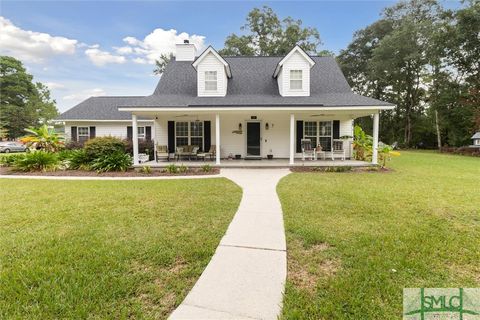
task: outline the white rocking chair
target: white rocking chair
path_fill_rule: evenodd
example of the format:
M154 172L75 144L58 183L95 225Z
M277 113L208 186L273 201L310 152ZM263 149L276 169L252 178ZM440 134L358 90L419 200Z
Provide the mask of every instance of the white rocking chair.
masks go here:
M337 156L341 158L343 162L345 159L345 154L344 141L340 139L334 139L333 142L331 155L332 157L332 161L334 160L335 156Z
M306 160L305 159L305 158L309 158L312 160L316 160L316 149L314 148L312 148L311 140L309 139L301 139L302 155L302 161Z

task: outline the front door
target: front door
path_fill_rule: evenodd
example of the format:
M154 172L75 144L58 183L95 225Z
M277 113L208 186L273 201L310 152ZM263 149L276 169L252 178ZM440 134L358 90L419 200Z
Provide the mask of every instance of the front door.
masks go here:
M247 157L260 157L260 122L247 122Z

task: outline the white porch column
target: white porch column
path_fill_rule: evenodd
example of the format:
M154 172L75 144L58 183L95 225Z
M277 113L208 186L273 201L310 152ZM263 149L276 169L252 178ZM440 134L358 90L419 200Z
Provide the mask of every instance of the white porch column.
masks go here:
M294 164L295 148L295 119L294 114L291 114L290 117L290 155L289 164L292 165Z
M215 119L215 128L216 154L216 165L220 165L220 155L221 157L220 150L220 115L218 114L216 114Z
M139 163L139 158L138 137L138 133L137 116L134 114L132 114L132 133L133 153L133 159L134 165L138 165Z
M378 164L378 149L379 129L379 113L375 113L373 119L373 137L372 164Z

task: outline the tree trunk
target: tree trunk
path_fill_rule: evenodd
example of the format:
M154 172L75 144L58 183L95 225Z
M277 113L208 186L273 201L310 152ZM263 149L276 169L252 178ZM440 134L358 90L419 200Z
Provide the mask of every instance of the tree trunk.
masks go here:
M435 120L436 124L437 142L439 151L441 151L441 139L439 123L438 118L438 112L439 111L435 110Z

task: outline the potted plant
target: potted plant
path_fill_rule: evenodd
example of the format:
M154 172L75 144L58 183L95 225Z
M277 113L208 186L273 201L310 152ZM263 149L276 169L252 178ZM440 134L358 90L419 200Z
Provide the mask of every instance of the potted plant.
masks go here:
M267 158L268 160L272 160L273 158L273 154L272 149L270 149L268 155L267 153Z

